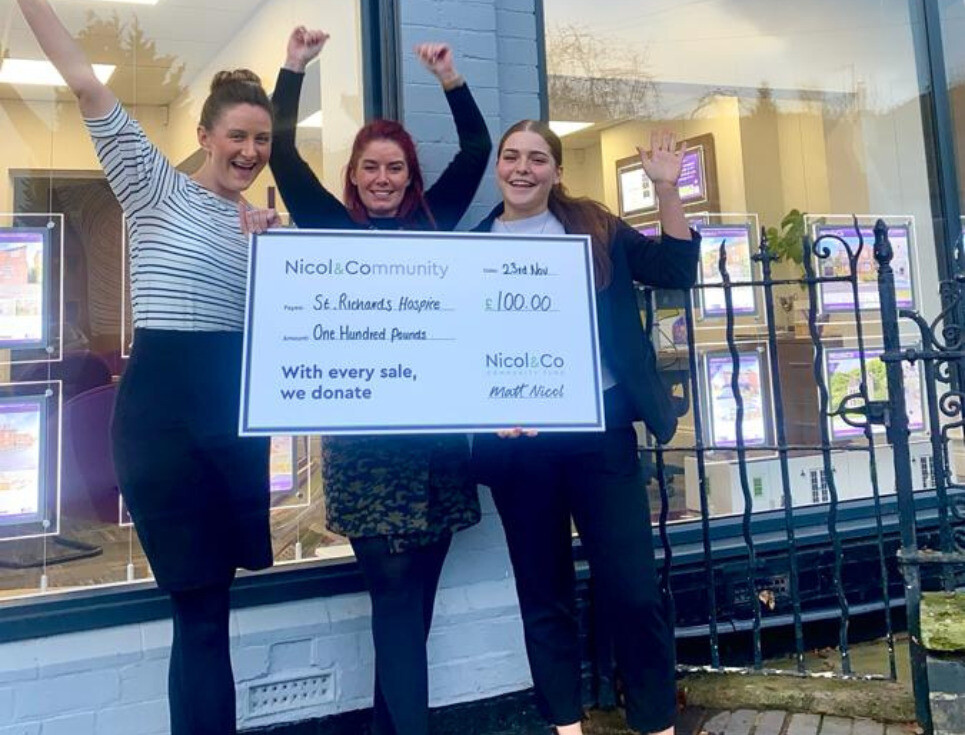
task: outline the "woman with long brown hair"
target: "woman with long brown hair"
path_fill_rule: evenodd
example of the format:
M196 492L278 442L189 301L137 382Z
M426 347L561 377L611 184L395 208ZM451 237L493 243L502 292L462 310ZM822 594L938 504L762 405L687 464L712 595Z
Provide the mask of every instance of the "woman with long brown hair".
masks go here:
M671 133L654 134L650 151L640 151L641 162L659 197L663 236L659 242L645 237L593 200L569 196L561 181L563 153L561 141L544 122L523 120L508 129L497 148L496 176L504 201L475 229L528 235L574 233L591 235L595 273L606 425L604 433L566 433L519 437L518 430L474 437L473 460L480 482L489 485L505 530L521 608L526 643L539 710L561 735L581 734L580 663L572 557L571 520L575 522L590 566L601 613L607 616L613 634L617 665L626 691L628 724L640 732L672 733L675 711L673 623L667 619L656 577L648 498L639 469L634 421L641 419L661 442L669 441L676 428L676 415L656 368L655 353L642 328L632 281L663 288L689 288L696 280L700 238L688 228L676 185L683 157Z

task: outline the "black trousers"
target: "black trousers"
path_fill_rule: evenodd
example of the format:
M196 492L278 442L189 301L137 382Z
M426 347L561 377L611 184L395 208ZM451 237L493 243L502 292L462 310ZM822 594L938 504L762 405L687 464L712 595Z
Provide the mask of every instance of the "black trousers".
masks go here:
M372 629L375 654L375 683L373 703L373 732L377 735L428 735L428 670L426 643L431 627L434 603L443 564L451 542L451 535L446 535L440 540L424 546L410 546L396 552L391 538L378 536L351 539L351 543L368 588L372 603Z
M257 569L269 567L273 561L269 520L269 443L267 438L238 437L242 333L137 329L132 354L118 390L112 426L113 456L121 491L159 587L170 592L228 584L238 567Z
M673 725L675 716L674 637L656 575L649 506L637 459L635 434L618 392L607 391L607 432L600 434L547 434L504 441L509 460L491 490L506 533L522 615L526 645L540 712L554 725L570 725L582 719L580 657L575 600L570 518L574 520L591 569L597 600L613 634L615 659L626 689L628 725L641 732L657 732Z
M229 643L229 585L227 584L171 593L174 631L169 670L169 705L172 735L234 735L236 731L235 686L231 665Z

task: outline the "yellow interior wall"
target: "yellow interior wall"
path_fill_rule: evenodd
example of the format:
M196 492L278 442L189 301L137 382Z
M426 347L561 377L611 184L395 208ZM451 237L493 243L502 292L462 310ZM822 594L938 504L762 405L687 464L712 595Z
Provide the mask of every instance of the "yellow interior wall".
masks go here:
M222 68L248 67L260 75L269 90L273 87L279 66L283 61L288 34L297 22L327 29L333 36L320 57L321 70L305 78L319 80L319 89L305 91L305 97L321 98L325 127L298 129L299 150L327 186L338 192L341 173L356 132L364 120L361 79L358 18L335 4L339 0L281 0L263 5L227 47L187 83L184 92L168 106L139 105L130 109L151 139L176 165L198 151L196 126L212 75ZM0 100L0 138L5 142L0 157L0 207L7 211L13 207L9 170L13 169L35 169L65 171L97 171L101 170L75 101L65 94L51 91L48 101ZM266 167L247 195L256 203L264 204L266 187L274 183Z
M740 133L738 103L736 98L720 96L708 101L698 118L684 120L652 121L634 120L605 129L600 133L600 142L604 203L614 211L619 211L615 163L619 159L635 155L637 145L649 148L651 131L661 128L672 130L681 139L690 138L708 133L715 135L716 163L721 210L728 212L745 212L744 167L742 161L742 142Z
M19 100L0 100L0 137L4 142L3 152L0 156L0 165L5 175L0 176L0 198L4 211L11 211L13 204L10 171L28 169L62 171L101 171L93 145L88 135L75 102L26 102ZM168 140L167 113L165 108L141 106L134 111L146 134L163 150Z
M356 13L346 13L339 0L278 0L262 5L233 41L187 84L187 88L171 106L171 130L168 153L175 160L182 160L197 151L196 126L211 78L218 70L246 67L258 74L267 88L272 90L280 66L283 62L289 32L297 24L323 28L332 36L319 57L320 74L305 79L320 78L320 90L305 90L305 94L320 95L325 129L299 129L300 151L325 184L337 192L342 169L349 156L352 141L364 118L361 79L360 28ZM248 195L255 203L263 203L265 188L274 183L267 168L251 187Z

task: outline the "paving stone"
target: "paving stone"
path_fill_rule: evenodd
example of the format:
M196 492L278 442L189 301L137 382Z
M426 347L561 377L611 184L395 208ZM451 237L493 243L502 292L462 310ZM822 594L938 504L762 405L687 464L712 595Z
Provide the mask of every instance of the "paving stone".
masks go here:
M713 714L700 708L692 707L687 707L682 710L678 711L675 723L675 731L676 735L698 735L705 729L700 726L702 722Z
M757 718L758 713L753 710L738 710L733 713L725 731L725 735L750 735L752 729Z
M852 735L885 735L885 724L876 722L869 719L860 718L854 720Z
M758 713L754 730L754 735L781 735L787 715L787 713L780 711L766 711ZM866 735L872 735L870 732Z
M820 735L852 735L853 724L853 720L849 718L836 717L830 716L825 716L821 724Z
M731 718L731 712L721 712L709 719L703 726L703 730L709 735L724 735Z
M808 714L793 714L789 722L786 735L817 735L820 728L821 720L820 715Z

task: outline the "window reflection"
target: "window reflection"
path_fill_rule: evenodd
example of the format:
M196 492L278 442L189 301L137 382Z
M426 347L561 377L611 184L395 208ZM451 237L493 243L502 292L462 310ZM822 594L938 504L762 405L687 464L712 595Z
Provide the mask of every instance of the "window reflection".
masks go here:
M51 444L51 462L61 458L61 495L45 502L54 521L44 532L16 534L0 521L0 599L147 579L151 575L116 487L107 433L115 388L125 366L131 336L129 287L125 265L126 223L102 173L73 97L55 78L12 0L0 0L5 33L0 43L0 140L0 228L50 224L53 247L50 269L55 275L48 314L51 349L0 351L0 370L18 386L59 384L63 392L44 403L51 427L63 422L63 452ZM300 24L325 28L337 40L325 57L325 80L317 63L308 68L300 107L305 119L298 129L298 147L325 184L336 192L354 134L363 121L359 3L335 0L162 0L152 5L87 1L58 4L57 11L104 79L167 157L184 172L193 172L203 160L196 139L197 120L213 73L223 68L251 67L271 90L291 27ZM277 563L344 554L343 540L327 531L318 460L318 438L288 440L289 453L276 452L276 485L273 497L272 530ZM272 180L267 169L246 194L251 201L264 206Z
M908 4L853 0L843 3L824 0L793 7L757 0L654 0L643 5L631 0L615 0L592 10L578 0L545 0L549 114L564 143L564 181L571 191L602 201L643 232L653 235L657 202L631 165L637 144L647 147L652 129L669 128L701 155L685 185L699 196L685 207L706 242L704 283L717 280L718 248L725 239L734 281L760 279L760 266L748 257L759 248L760 227L766 227L773 252L782 256L773 277L792 280L804 277L802 235L848 224L852 212L871 222L880 215L910 244L903 298L932 318L940 312L918 79ZM741 390L746 406L742 431L748 448L746 486L742 485L734 445L737 431L721 292L699 291L693 298L694 342L688 346L682 294L656 293L653 301L654 339L663 376L681 412L679 430L664 458L670 520L695 519L705 504L712 515L740 514L749 495L755 511L782 509L786 500L774 444L780 413L789 446L820 446L824 428L833 447L830 479L819 451L801 449L790 452L790 500L796 507L829 502L832 482L843 501L873 495L868 454L842 451L851 444L868 444L863 432L844 431L820 412L819 387L858 348L855 311L818 306L817 327L823 348L835 351L832 366L815 354L808 323L809 298L805 288L790 284L774 288L776 361L767 353L768 327L760 287L734 289L735 342L740 353ZM882 335L875 301L862 292L862 320L869 370ZM927 426L920 427L913 441L916 487L929 487ZM879 491L893 492L890 452L875 433ZM655 519L661 501L653 453L641 453ZM694 449L698 437L708 449L703 484ZM772 380L779 377L784 392L781 406L772 405ZM965 4L947 2L948 14L965 23ZM957 44L946 43L946 52L960 54Z

